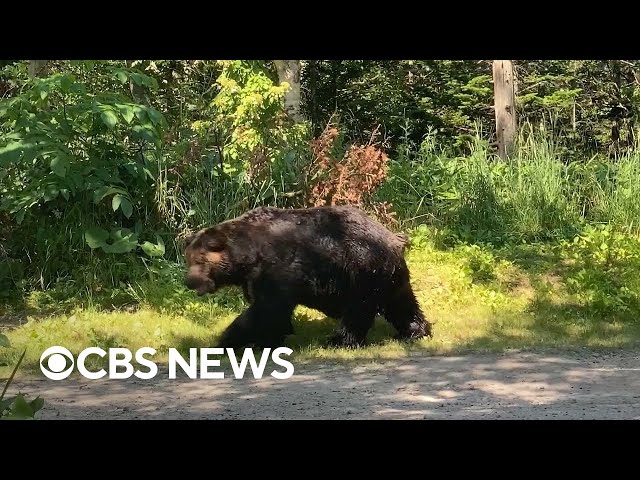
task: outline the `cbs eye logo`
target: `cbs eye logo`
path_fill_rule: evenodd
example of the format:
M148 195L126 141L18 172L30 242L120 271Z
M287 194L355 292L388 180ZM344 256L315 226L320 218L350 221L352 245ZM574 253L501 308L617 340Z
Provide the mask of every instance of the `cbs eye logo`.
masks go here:
M54 380L61 380L66 378L72 373L74 366L74 358L69 350L60 346L53 346L44 351L40 358L40 367L43 374L48 378Z

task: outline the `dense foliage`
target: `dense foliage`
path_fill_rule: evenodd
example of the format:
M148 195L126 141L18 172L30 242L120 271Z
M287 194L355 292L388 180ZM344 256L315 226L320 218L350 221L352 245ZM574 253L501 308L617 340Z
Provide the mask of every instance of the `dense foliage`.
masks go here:
M290 86L280 83L272 61L112 61L50 61L38 75L29 74L29 61L1 61L0 82L0 295L57 287L72 294L125 291L141 277L171 272L179 256L180 238L188 231L234 216L258 205L301 206L329 203L360 203L395 229L430 225L446 246L465 241L501 244L581 238L572 248L591 249L590 243L577 235L596 224L610 224L611 233L636 230L640 216L640 154L636 149L636 121L639 106L638 61L516 61L518 116L521 129L515 155L507 161L497 160L493 143L493 93L491 61L302 61L302 110L307 120L296 124L284 114L283 99ZM595 281L588 270L576 282ZM606 268L625 268L626 262Z
M478 122L481 126L484 138L490 138L494 122L493 105L492 60L410 60L402 61L307 61L303 78L308 87L305 105L309 116L319 131L329 117L337 111L352 136L367 135L376 124L383 124L393 149L407 136L419 144L425 133L433 130L438 136L438 143L455 148L457 154L468 153L468 141L476 134ZM541 121L549 124L557 136L565 138L567 151L575 155L586 155L598 152L612 153L633 145L636 138L636 120L640 103L640 62L619 60L546 60L542 61L515 61L517 105L520 119L538 125Z

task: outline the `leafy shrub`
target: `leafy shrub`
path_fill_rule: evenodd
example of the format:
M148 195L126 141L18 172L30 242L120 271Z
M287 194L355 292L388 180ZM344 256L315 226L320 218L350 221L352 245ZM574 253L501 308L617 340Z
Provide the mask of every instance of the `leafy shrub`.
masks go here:
M172 194L163 195L162 208L169 225L182 233L238 215L251 208L261 205L283 206L295 203L302 193L299 176L301 166L308 161L310 129L307 123L291 124L284 113L282 100L288 86L275 84L268 71L260 62L246 61L217 61L220 71L216 81L217 91L206 110L209 114L207 120L197 120L189 126L192 134L188 141L190 161L186 164L180 159L182 165L176 177L167 177L163 191Z
M637 274L640 268L640 239L613 229L610 225L600 225L595 227L589 225L571 241L561 241L559 249L563 256L572 260L567 285L579 298L602 313L623 312L631 311L639 313L640 281Z
M489 252L476 245L463 245L460 250L461 255L462 254L465 261L465 269L474 282L486 281L495 279L495 274L494 270L496 265L496 261L493 255Z
M166 123L161 113L149 106L134 103L125 95L123 86L130 81L142 87L156 87L155 80L135 70L108 66L103 75L114 90L92 91L92 85L72 73L54 73L47 77L30 79L24 85L21 93L0 102L0 165L3 175L0 179L1 210L10 214L18 227L7 237L11 258L21 261L32 277L40 277L42 285L52 283L61 275L69 275L78 266L90 263L90 247L108 255L130 252L140 248L140 253L157 254L162 247L155 234L143 242L142 227L153 213L155 171L160 159L161 133Z

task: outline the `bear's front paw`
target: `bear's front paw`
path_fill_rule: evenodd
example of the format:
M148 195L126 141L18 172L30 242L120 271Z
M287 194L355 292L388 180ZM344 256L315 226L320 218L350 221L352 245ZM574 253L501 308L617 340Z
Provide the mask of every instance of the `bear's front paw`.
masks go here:
M417 340L426 337L432 337L431 323L425 322L412 322L406 330L397 334L394 338L397 340L405 341L406 340Z

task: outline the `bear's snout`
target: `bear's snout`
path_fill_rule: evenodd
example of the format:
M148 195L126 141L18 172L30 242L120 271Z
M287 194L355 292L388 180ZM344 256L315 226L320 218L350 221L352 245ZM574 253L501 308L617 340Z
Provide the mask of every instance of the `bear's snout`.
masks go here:
M199 295L203 295L208 292L212 292L214 289L214 285L212 281L199 275L193 275L191 274L186 276L185 282L186 288L196 291Z

